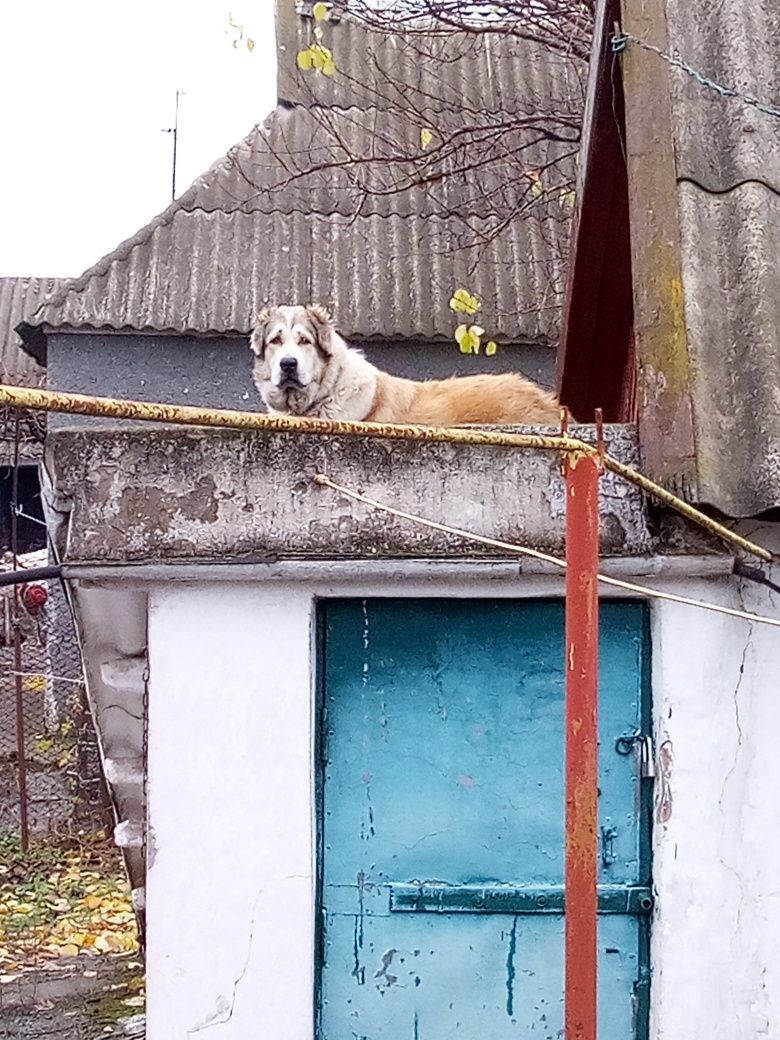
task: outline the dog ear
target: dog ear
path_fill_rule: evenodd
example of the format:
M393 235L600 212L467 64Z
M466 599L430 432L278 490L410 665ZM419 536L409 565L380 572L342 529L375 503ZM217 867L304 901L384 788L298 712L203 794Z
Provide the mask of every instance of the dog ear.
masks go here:
M306 310L312 322L317 339L317 346L324 355L331 356L333 352L333 338L335 330L331 316L325 308L314 304L306 305Z
M264 348L265 328L271 312L271 308L267 307L261 310L257 316L250 338L250 346L253 352L257 357L262 358L264 354Z

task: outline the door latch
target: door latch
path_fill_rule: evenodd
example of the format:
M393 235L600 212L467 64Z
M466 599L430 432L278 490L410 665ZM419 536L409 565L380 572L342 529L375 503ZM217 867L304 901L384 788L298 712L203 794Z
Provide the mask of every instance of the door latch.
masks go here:
M653 739L649 734L643 734L640 730L635 733L621 736L617 738L615 745L616 752L623 756L628 756L633 750L638 749L639 767L639 774L642 779L652 779L656 776Z
M614 842L618 832L614 827L601 827L601 859L603 867L608 867L614 864L617 860L614 848Z
M640 737L640 777L646 779L654 779L656 774L653 740L649 734L645 734Z

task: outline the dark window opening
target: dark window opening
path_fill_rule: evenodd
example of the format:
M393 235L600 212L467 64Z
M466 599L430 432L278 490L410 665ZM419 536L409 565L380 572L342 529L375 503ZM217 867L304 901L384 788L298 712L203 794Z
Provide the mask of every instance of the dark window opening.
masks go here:
M46 548L47 541L42 509L38 471L36 466L20 466L18 477L18 502L21 512L17 521L17 553L22 554ZM5 552L10 551L12 546L13 493L13 466L0 466L0 551Z

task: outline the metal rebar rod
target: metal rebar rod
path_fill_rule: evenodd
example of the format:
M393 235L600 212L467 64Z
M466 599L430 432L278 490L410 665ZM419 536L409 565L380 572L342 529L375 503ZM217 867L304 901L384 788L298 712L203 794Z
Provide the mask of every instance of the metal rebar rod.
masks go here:
M420 441L561 451L600 458L605 468L638 486L647 493L732 546L770 563L775 559L772 552L741 536L635 470L606 454L602 457L597 446L567 435L523 434L495 430L404 424L376 423L317 419L98 397L0 384L0 406L4 406L116 419L125 419L185 425L274 432Z

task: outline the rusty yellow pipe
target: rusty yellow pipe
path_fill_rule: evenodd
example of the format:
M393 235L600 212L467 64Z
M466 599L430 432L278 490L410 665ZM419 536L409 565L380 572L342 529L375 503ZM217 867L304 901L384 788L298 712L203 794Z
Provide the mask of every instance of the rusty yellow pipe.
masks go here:
M594 456L599 454L597 446L566 435L522 434L493 430L453 428L412 424L374 423L279 416L260 413L108 398L0 384L0 406L118 419L159 422L172 424L287 433L309 433L327 435L550 450ZM638 472L605 453L603 459L604 467L638 486L647 493L729 544L770 563L775 559L770 551L742 537Z

